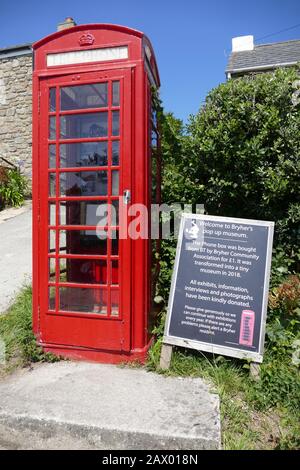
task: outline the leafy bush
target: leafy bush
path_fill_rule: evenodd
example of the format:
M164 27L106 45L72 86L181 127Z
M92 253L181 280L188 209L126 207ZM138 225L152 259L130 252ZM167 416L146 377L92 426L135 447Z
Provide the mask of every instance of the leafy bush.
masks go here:
M202 189L195 188L195 196L202 199L209 213L224 215L274 220L276 224L276 238L285 243L289 242L295 246L299 238L300 205L299 198L300 143L298 133L300 122L300 108L292 104L293 83L299 77L296 69L286 69L267 74L261 74L229 81L219 86L209 94L204 108L190 122L188 128L191 137L188 143L187 155L194 165L189 175L191 179L198 177L203 185Z
M26 179L18 170L14 169L7 169L4 174L3 169L0 175L0 197L2 201L2 205L7 205L15 207L22 205L26 192L28 184Z
M295 273L296 264L299 259L300 251L296 252L291 258L286 255L285 248L286 247L278 245L273 249L272 258L271 274L270 285L271 288L275 287L282 283L288 275Z
M300 119L300 105L294 106L292 102L293 84L299 77L297 68L289 68L270 73L248 76L226 82L210 92L205 103L197 115L191 117L186 129L173 116L167 115L163 123L163 159L165 163L163 186L163 202L175 201L204 204L207 213L216 215L258 219L275 221L275 247L281 246L285 255L291 262L289 271L299 271L300 205L300 141L299 137Z
M171 114L163 114L160 102L156 102L161 124L162 136L163 168L162 198L164 203L203 203L207 212L216 215L271 220L275 220L275 232L271 279L271 289L279 286L288 275L295 274L300 271L299 227L300 217L300 142L299 138L300 118L300 105L294 106L292 100L294 89L293 84L299 77L297 68L289 68L270 73L248 76L226 82L210 92L203 107L196 116L191 116L187 128ZM175 240L164 240L161 246L161 268L157 291L167 301L175 249Z
M268 350L272 352L274 357L286 357L291 363L294 350L295 341L300 340L300 277L295 275L290 275L278 286L271 289L269 296L269 303L266 334Z
M288 277L285 282L284 282L277 287L272 290L269 296L269 303L271 311L275 312L279 311L281 315L286 319L295 315L300 315L300 278L295 275Z

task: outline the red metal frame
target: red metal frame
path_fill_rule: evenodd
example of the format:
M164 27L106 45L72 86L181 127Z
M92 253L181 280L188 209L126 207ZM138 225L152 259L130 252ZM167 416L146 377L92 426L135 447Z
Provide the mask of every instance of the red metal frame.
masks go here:
M150 79L160 85L154 54L150 42L143 33L120 26L110 25L83 25L56 33L34 44L33 103L33 328L38 342L45 350L68 357L104 362L117 362L131 360L144 360L151 340L148 328L151 274L149 263L149 251L150 239L126 240L119 239L119 256L111 254L111 241L107 246L107 255L60 253L58 235L62 229L68 232L95 230L96 226L84 225L60 225L58 210L60 201L77 201L118 200L117 196L85 196L65 196L60 193L59 174L78 171L78 167L59 168L59 145L66 143L83 143L93 141L109 141L108 163L103 167L81 167L79 172L108 171L108 189L112 187L112 170L120 171L119 196L126 189L131 189L131 203L149 204L149 147L149 128L150 124L149 107ZM109 101L107 108L59 111L59 87L101 83L108 83ZM60 115L92 114L100 112L108 113L108 137L65 139L60 139ZM117 46L128 45L129 59L102 62L46 67L47 53L52 53ZM57 265L60 259L108 260L106 285L62 281ZM107 315L92 312L64 311L60 310L58 290L65 287L92 289L95 296L102 291L107 295ZM120 110L120 136L111 136L111 117L114 110ZM111 146L113 140L120 140L121 155L119 166L112 166L112 153ZM112 106L111 95L112 81L120 81L120 107ZM48 147L51 143L56 146L56 168L48 168ZM112 296L119 290L119 316L113 316L110 309ZM112 284L112 266L109 260L118 260L119 284ZM56 87L56 111L49 112L49 89ZM49 140L49 119L52 115L56 117L56 139ZM55 224L49 225L48 214L49 201L56 204ZM55 253L48 249L48 230L56 232ZM93 44L82 47L79 40L83 34L91 34L94 39ZM55 195L49 195L49 174L56 175ZM49 310L48 291L51 286L56 292L54 307ZM54 279L49 279L49 258L56 260L56 270ZM151 52L150 62L145 66L145 44ZM118 230L119 226L112 226L109 213L108 218L108 231ZM118 204L123 204L121 196Z

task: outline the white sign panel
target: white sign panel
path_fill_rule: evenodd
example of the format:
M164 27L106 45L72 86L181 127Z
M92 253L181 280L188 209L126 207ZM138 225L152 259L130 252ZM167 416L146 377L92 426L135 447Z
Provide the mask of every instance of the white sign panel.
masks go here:
M274 223L265 221L210 216L191 214L183 214L179 235L175 265L172 282L164 339L165 343L241 358L249 358L257 362L262 362L264 342Z
M76 64L88 63L93 62L100 62L123 59L128 59L128 46L121 46L119 47L101 48L97 49L83 50L66 52L49 54L47 56L47 66L54 66Z

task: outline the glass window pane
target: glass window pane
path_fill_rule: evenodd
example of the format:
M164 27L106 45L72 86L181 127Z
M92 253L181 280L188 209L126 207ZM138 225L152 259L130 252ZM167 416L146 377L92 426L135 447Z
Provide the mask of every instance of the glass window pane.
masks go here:
M60 139L81 138L87 138L106 137L108 134L108 112L100 112L102 113L79 114L65 115L60 117Z
M56 110L56 88L50 88L49 93L49 111L51 112L55 112Z
M64 282L92 284L107 284L107 267L106 260L75 259L60 259L60 282Z
M48 292L49 300L48 304L49 306L49 310L55 310L55 298L56 288L52 286L48 288Z
M55 275L56 259L54 258L49 258L49 281L51 282L55 282Z
M119 315L119 291L114 289L112 290L111 291L111 316L115 317Z
M99 279L99 283L104 285L108 283L107 276L107 261L105 260L99 260L98 271L97 275L97 279Z
M119 111L112 111L112 135L115 136L119 136L120 132L119 114Z
M107 225L107 220L108 212L107 201L66 201L60 203L59 216L60 214L60 225L85 225L94 226L98 225L105 226Z
M119 106L120 104L120 82L118 81L114 81L112 85L112 94L113 92L112 101L112 105L115 106Z
M56 166L56 146L55 144L51 144L50 146L49 144L49 168L55 168Z
M75 167L103 166L107 166L108 162L108 145L106 141L101 142L79 143L64 144L60 145L60 168Z
M105 227L107 226L108 220L108 205L106 201L101 201L103 202L97 202L94 204L87 203L86 205L85 220L86 225L92 226Z
M112 239L111 241L112 245L111 254L115 256L119 254L119 231L117 230L113 230L112 233Z
M51 140L55 140L56 138L56 118L55 116L51 116L49 119L49 139Z
M118 170L114 170L113 172L112 170L112 195L117 196L115 195L119 195L119 172Z
M63 255L64 254L97 255L107 255L107 237L99 237L97 230L60 230L59 237L59 254Z
M56 174L54 173L50 173L49 176L49 196L51 197L55 197L56 193Z
M113 141L112 144L112 165L114 166L118 166L119 164L119 149L120 145L119 141Z
M114 200L112 201L111 216L111 225L114 226L118 225L119 223L119 202L118 200Z
M82 85L76 86L62 87L60 91L60 105L62 111L89 108L99 108L108 106L108 83L98 83L96 84Z
M118 260L112 260L111 263L111 284L114 285L118 285L119 281L118 282L119 277Z
M51 253L55 252L56 248L56 231L54 230L49 230L48 235L48 247L49 253Z
M81 288L63 287L59 289L60 305L60 310L65 311L83 312L90 313L97 313L101 315L107 315L107 292L105 289Z
M62 258L58 260L59 266L59 282L67 282L67 263L72 260L70 260L63 258Z
M56 204L54 202L50 202L48 206L49 213L48 214L48 224L53 226L56 225Z
M59 230L59 236L58 234L59 240L59 254L61 255L63 254L67 254L67 233L65 230L61 230L60 232ZM73 251L69 252L72 253L72 252Z
M62 172L60 175L60 192L61 196L103 196L107 195L107 171L99 171L91 172L88 171L84 172Z

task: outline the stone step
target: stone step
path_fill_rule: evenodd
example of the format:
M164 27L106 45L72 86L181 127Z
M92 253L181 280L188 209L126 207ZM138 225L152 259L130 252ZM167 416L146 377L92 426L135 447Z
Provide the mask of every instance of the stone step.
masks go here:
M98 364L61 361L57 363L36 365L32 370L21 370L0 382L0 448L9 449L83 449L157 450L173 449L195 450L220 448L220 431L219 398L201 378L168 377L148 372L144 369Z

